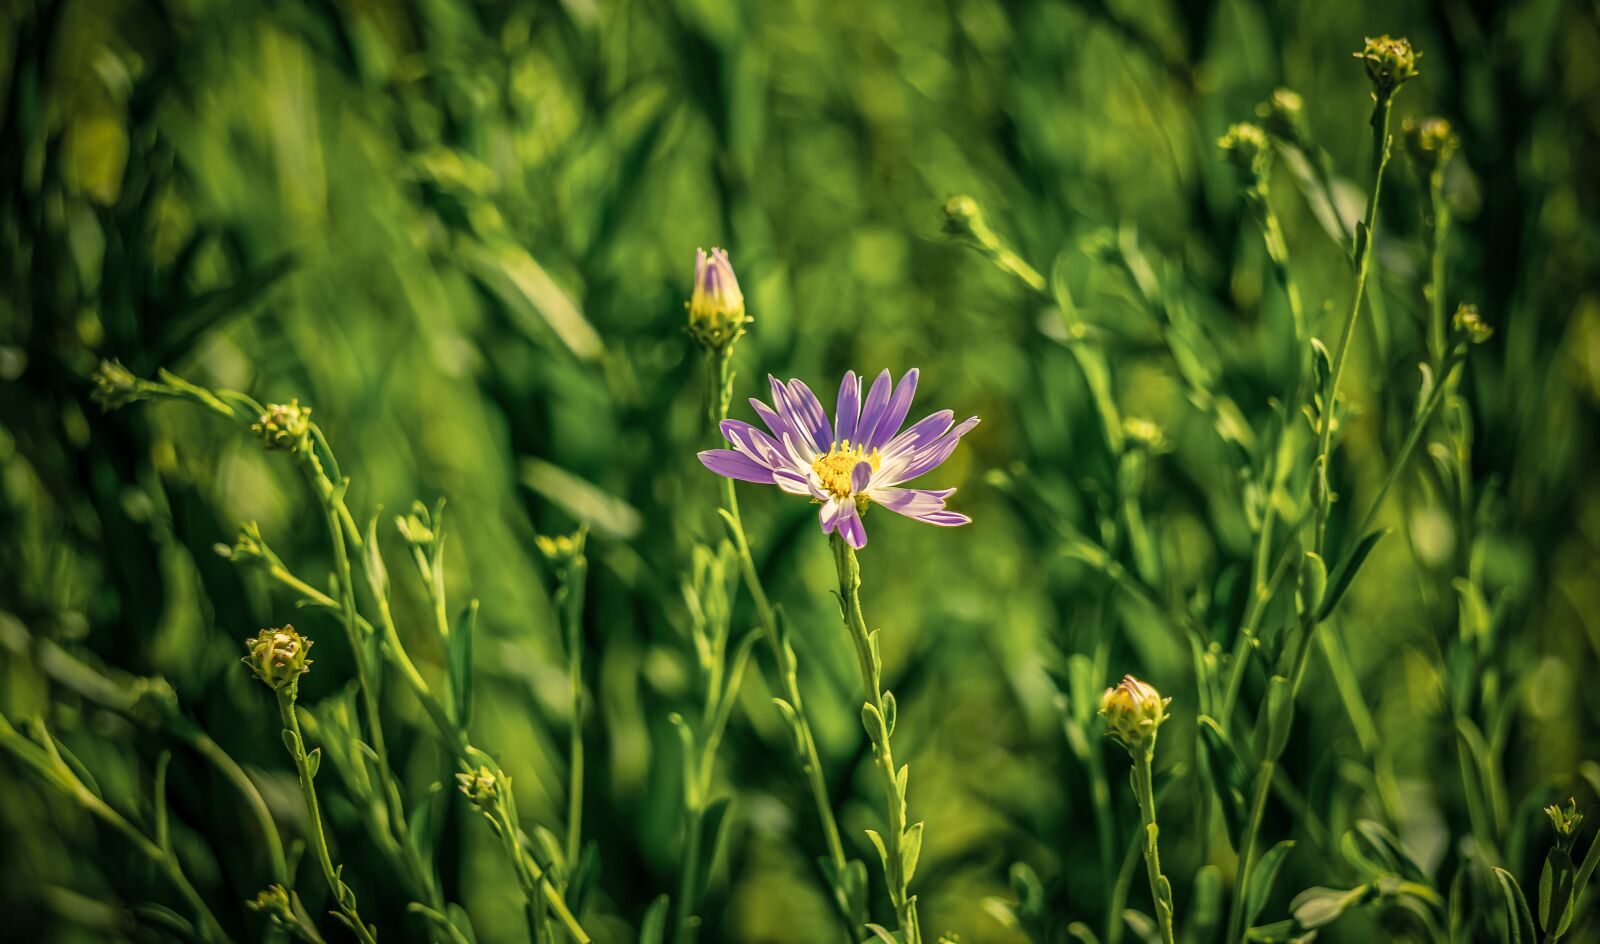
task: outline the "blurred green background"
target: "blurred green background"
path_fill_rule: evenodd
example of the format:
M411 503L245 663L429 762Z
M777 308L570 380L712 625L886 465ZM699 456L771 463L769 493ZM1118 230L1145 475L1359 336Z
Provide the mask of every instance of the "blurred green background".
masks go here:
M1592 2L1140 2L570 0L551 1L9 0L0 18L0 710L13 721L38 716L83 760L114 807L148 821L151 769L167 738L94 695L96 678L166 677L191 716L249 769L291 836L303 819L268 697L237 663L243 637L290 620L319 642L305 702L341 691L351 662L335 620L294 604L214 553L248 519L304 574L328 569L321 525L289 467L216 419L176 403L104 413L87 398L98 359L313 406L353 481L351 507L393 513L448 497L452 596L481 599L476 737L514 773L525 819L555 826L563 814L569 697L547 571L532 538L590 523L587 834L599 840L602 880L586 921L601 941L630 941L650 899L674 889L681 850L678 741L666 718L695 700L682 584L694 542L718 539L715 483L693 455L709 444L702 359L682 328L695 247L728 246L756 322L736 353L737 417L770 373L804 378L828 399L841 372L922 369L918 405L985 420L929 484L955 486L969 528L935 529L872 514L862 593L902 709L895 746L913 768L912 806L929 827L917 883L925 928L979 942L1025 940L984 899L1009 897L1011 865L1025 861L1044 883L1053 941L1073 919L1101 929L1110 882L1063 704L1068 661L1111 633L1110 677L1132 670L1175 698L1158 765L1176 786L1163 810L1163 855L1184 918L1198 868L1233 858L1200 806L1193 659L1175 620L1229 647L1244 609L1251 540L1235 443L1217 435L1211 405L1225 399L1260 435L1289 364L1282 295L1216 136L1282 85L1294 89L1356 215L1367 186L1369 83L1351 54L1368 34L1407 35L1425 55L1395 114L1448 116L1463 141L1450 180L1449 306L1475 301L1498 334L1474 355L1449 422L1470 432L1472 503L1455 508L1437 463L1418 452L1379 518L1397 532L1379 546L1334 622L1371 729L1353 729L1326 663L1314 660L1285 767L1318 822L1274 802L1263 834L1300 839L1266 915L1283 918L1295 890L1354 882L1336 847L1386 771L1402 799L1393 827L1444 888L1470 831L1437 640L1455 631L1455 576L1468 575L1488 603L1497 643L1477 678L1495 697L1473 709L1506 783L1500 860L1532 889L1549 839L1540 806L1571 795L1593 806L1579 763L1600 753L1600 596L1600 7ZM704 941L835 941L814 860L823 850L771 693L766 649L751 668L718 767L736 812L706 901ZM0 761L0 937L47 942L157 937L126 909L173 893L115 834ZM882 803L856 716L859 693L813 508L771 489L741 488L766 585L793 625L803 684L848 844L865 860ZM1389 467L1415 407L1425 305L1419 178L1398 153L1388 172L1369 296L1344 388L1356 412L1338 456L1334 535L1342 540ZM945 200L970 193L1023 258L1072 293L1073 314L1102 345L1122 414L1154 423L1163 439L1130 484L1108 451L1058 311L941 231ZM259 938L261 920L242 906L266 880L235 795L204 761L177 747L168 795L186 866L232 935ZM524 940L517 891L484 824L457 809L446 830L444 884L486 941ZM1332 338L1350 299L1346 258L1289 166L1280 163L1272 190L1317 335ZM325 806L348 878L385 941L424 937L330 779ZM1108 505L1129 486L1153 545L1113 551L1152 593L1124 595L1069 547L1102 540ZM390 737L415 796L448 764L424 739ZM1116 796L1118 850L1137 826L1119 749L1098 742ZM1378 912L1348 916L1324 940L1407 934ZM420 586L395 578L401 634L429 618ZM385 702L393 732L422 722L396 685ZM1570 940L1600 934L1592 906ZM426 674L443 657L414 634ZM1174 365L1172 331L1193 360Z

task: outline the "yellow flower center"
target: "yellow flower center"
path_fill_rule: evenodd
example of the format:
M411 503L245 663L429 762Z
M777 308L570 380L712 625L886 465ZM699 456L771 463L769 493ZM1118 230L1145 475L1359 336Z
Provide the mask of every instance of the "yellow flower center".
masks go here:
M814 461L813 469L820 479L823 488L837 499L843 500L851 496L853 470L860 461L868 461L873 471L878 469L881 460L877 449L867 454L864 446L851 444L847 439L832 445L829 451Z

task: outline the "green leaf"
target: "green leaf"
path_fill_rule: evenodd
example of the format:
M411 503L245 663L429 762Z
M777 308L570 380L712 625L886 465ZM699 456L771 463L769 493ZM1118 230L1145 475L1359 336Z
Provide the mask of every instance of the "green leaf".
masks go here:
M887 749L888 739L888 734L883 717L876 706L870 702L865 702L861 710L861 719L866 732L876 751L881 753Z
M886 875L889 871L890 855L885 843L879 833L876 830L870 829L865 830L869 839L878 852Z
M1303 891L1292 900L1290 908L1295 921L1302 929L1311 930L1323 927L1332 923L1342 916L1348 908L1363 901L1372 891L1370 886L1363 885L1352 889L1337 889L1322 887L1312 887Z
M319 747L308 753L306 759L308 776L314 780L320 768L321 752L321 748Z
M703 851L699 865L699 874L696 878L697 893L702 901L708 887L721 837L725 826L731 803L731 796L722 796L710 801L704 812L701 824L701 847Z
M1326 592L1328 578L1326 564L1320 555L1313 551L1307 551L1304 556L1305 562L1300 574L1300 594L1302 611L1318 612Z
M663 893L653 901L647 910L641 923L638 944L664 944L669 907L669 897Z
M479 609L479 600L473 599L457 619L455 629L448 643L447 664L454 703L452 707L455 723L463 730L470 724L474 705L473 649L477 614Z
M1356 575L1375 546L1391 529L1384 528L1372 531L1362 538L1352 550L1346 555L1330 577L1328 591L1316 613L1316 619L1319 623L1327 618L1349 587Z
M1263 855L1250 874L1249 886L1245 895L1243 919L1246 926L1252 925L1265 906L1270 895L1278 873L1288 854L1294 846L1294 841L1284 840L1276 844Z
M363 550L366 575L369 587L374 597L381 600L387 599L389 584L387 571L382 556L377 537L377 526L378 516L374 515L369 521L365 533Z
M1244 766L1230 741L1213 718L1201 714L1196 721L1213 776L1210 778L1229 828L1229 835L1236 836L1241 834L1246 812Z
M887 734L891 736L894 732L897 716L897 700L891 691L884 691L885 725Z
M1263 729L1266 739L1259 752L1264 760L1275 760L1280 757L1291 732L1294 715L1294 703L1293 686L1285 676L1274 675L1269 679L1265 702L1266 723Z
M1520 886L1514 876L1503 868L1493 867L1493 872L1500 885L1509 944L1533 944L1536 940L1532 917Z
M919 821L905 831L902 837L901 856L904 882L909 886L915 873L920 857L924 832L924 821Z
M875 939L890 944L902 944L899 940L886 929L882 926L875 923L870 923L866 926Z

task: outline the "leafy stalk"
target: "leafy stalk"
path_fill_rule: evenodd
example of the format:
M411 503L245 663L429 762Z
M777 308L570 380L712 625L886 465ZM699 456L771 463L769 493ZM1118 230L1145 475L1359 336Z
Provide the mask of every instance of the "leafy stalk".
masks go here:
M921 938L915 897L908 892L921 850L924 824L920 821L908 827L906 791L909 771L908 765L896 769L890 741L898 710L893 694L882 688L881 665L876 632L868 631L859 601L860 571L855 550L837 534L830 538L837 571L843 619L853 645L867 699L862 708L862 720L872 744L875 761L884 786L887 812L888 841L874 831L867 833L882 857L890 899L897 916L899 934L906 944L920 944Z

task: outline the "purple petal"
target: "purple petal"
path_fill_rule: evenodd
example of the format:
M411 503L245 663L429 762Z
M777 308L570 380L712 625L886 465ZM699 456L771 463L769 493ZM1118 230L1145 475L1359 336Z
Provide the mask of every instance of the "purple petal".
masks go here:
M841 382L838 396L835 419L835 436L840 441L848 441L855 438L860 412L860 387L856 376L853 371L848 371Z
M765 484L772 484L774 479L772 470L758 463L737 451L728 449L716 449L699 452L699 459L710 470L720 475L734 479Z
M884 369L875 379L866 398L855 432L857 440L871 448L869 444L889 402L893 386L889 370Z
M842 503L842 511L835 523L835 529L851 547L858 550L864 547L868 541L864 525L859 515L856 504L853 500L847 500Z
M934 525L946 527L955 527L972 523L970 517L953 511L940 511L928 515L918 516L915 520Z
M971 417L950 430L933 443L911 453L898 475L898 481L910 480L930 471L946 461L953 452L963 435L977 425L979 421L977 417Z
M775 438L781 441L785 435L792 432L791 427L771 408L764 403L754 398L750 398L749 402L757 414L768 427Z
M772 473L772 482L786 492L803 497L817 497L816 490L812 486L808 478L796 472L780 469Z
M898 433L909 411L916 389L919 376L919 369L913 368L906 372L894 389L892 397L882 417L865 444L868 450L882 447Z
M824 534L832 534L838 526L845 505L849 504L853 506L853 502L842 503L831 497L824 501L819 509L819 523Z
M726 440L733 444L736 450L771 470L789 465L787 453L779 443L766 433L746 422L730 419L721 421L719 427Z
M874 472L869 461L858 461L852 470L851 481L851 494L859 494L867 488Z
M929 415L895 437L882 448L882 456L886 464L899 457L910 454L933 443L949 429L954 415L951 410L943 410Z
M797 444L807 446L813 452L825 452L831 444L831 438L821 441L816 437L814 425L802 416L802 409L797 398L789 387L774 377L768 377L771 383L775 407L779 415L795 434ZM820 413L820 405L817 408Z
M798 379L791 379L788 388L799 416L814 437L818 445L818 451L826 451L835 440L832 427L818 398L804 382Z
M881 486L872 490L870 494L871 499L879 503L889 510L908 517L917 518L944 510L946 498L955 492L954 488L933 490L925 489L913 489Z

